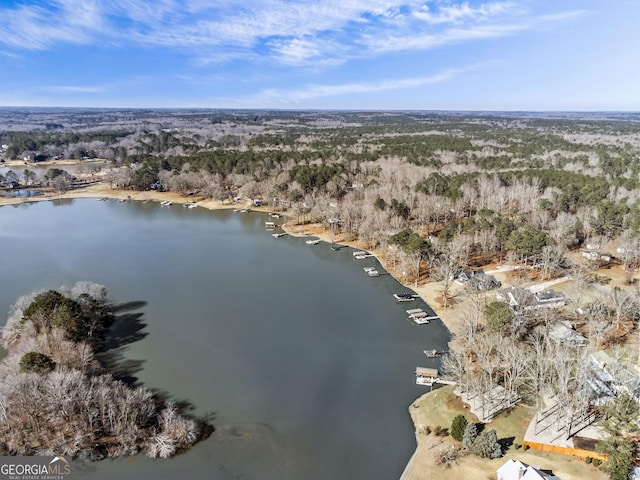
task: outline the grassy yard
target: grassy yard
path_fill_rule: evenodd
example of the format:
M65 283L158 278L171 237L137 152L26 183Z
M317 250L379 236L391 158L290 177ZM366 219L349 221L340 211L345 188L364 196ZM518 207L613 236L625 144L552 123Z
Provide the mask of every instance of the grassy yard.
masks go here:
M469 412L468 408L457 395L453 395L453 386L446 386L433 391L430 395L424 396L412 405L414 417L419 425L429 426L432 430L437 426L444 428L449 428L454 417L459 414L465 415L468 421L478 422L477 417ZM534 409L519 405L498 415L486 428L495 428L500 440L505 440L510 450L515 449L515 444L521 444L527 427L534 414Z
M450 437L437 437L432 433L428 435L419 435L419 447L413 460L415 464L411 475L406 475L406 479L426 479L453 477L485 480L490 478L495 479L495 471L509 458L518 459L528 464L551 470L563 480L604 480L606 476L594 467L575 457L521 448L516 448L516 444L521 444L528 424L534 413L533 409L523 406L518 406L499 415L484 428L494 428L498 436L508 447L502 458L491 460L483 459L471 454L465 455L448 468L436 466L433 459L434 445L442 443L446 444L454 442ZM479 421L468 409L461 400L453 394L453 387L446 386L421 397L409 409L417 428L428 425L433 432L435 427L450 428L452 419L459 414L464 414L469 421Z

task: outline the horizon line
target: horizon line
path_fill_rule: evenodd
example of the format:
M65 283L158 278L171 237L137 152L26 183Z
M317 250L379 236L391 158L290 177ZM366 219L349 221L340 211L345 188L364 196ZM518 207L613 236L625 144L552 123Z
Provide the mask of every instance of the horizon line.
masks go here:
M640 114L640 110L610 110L604 109L600 110L582 109L548 109L544 110L528 109L422 109L412 108L408 109L400 108L289 108L267 107L226 107L160 106L71 106L11 105L0 105L0 110L11 109L36 109L79 110L83 109L88 110L174 110L253 111L296 112L363 112L372 113L381 112L401 113L414 112L445 113L542 113L574 113L583 114L587 113L612 114Z

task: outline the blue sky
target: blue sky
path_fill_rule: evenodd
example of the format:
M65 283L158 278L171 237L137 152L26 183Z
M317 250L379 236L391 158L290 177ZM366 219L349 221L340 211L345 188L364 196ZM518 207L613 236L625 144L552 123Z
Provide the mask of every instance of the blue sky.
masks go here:
M0 106L281 108L292 109L563 110L640 110L640 0L521 0L515 1L395 0L0 0Z

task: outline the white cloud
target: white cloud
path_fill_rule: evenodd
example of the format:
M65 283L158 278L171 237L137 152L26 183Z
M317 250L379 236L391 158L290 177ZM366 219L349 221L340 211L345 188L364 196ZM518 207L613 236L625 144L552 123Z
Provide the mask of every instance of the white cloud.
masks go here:
M299 89L266 89L252 96L244 97L240 100L234 99L216 99L217 103L241 108L245 107L249 108L259 106L263 107L286 108L305 107L317 100L322 100L326 103L326 99L348 95L356 95L388 91L394 91L437 84L450 80L467 72L485 68L490 64L484 64L456 69L450 69L428 76L397 79L388 79L372 82L358 82L326 85L318 84L311 84Z
M290 65L301 66L311 66L315 68L339 65L346 60L341 51L341 44L330 40L325 40L314 38L292 38L294 39L275 40L267 43L267 47L271 50L271 56L281 63Z
M429 24L438 24L459 23L465 21L478 21L494 17L498 15L507 13L515 9L514 4L510 2L495 2L481 5L477 7L472 7L467 3L463 3L456 5L444 5L439 10L435 11L426 4L416 10L413 14L415 17Z
M154 77L142 75L135 75L131 76L122 76L113 81L95 84L83 85L51 85L38 87L40 91L49 92L60 94L81 94L96 94L105 93L113 91L125 91L135 89L148 84L153 81L158 81L163 79Z
M57 93L71 94L82 93L86 94L101 93L105 92L109 90L109 88L105 86L81 86L65 85L63 86L55 86L45 87L44 90L46 90Z
M521 24L512 24L510 25L485 25L462 28L452 28L440 33L405 36L373 37L368 37L364 40L369 50L379 53L398 51L421 50L425 50L465 41L477 40L502 37L531 27Z
M573 18L585 12L581 11L543 12L535 15L508 1L488 1L473 5L460 0L262 0L258 3L254 0L155 0L151 2L136 0L50 0L47 7L42 4L0 8L0 41L13 49L47 49L61 43L95 45L114 44L172 48L196 59L199 65L237 60L242 62L263 60L285 65L323 67L338 65L352 59L377 55L385 52L435 48L458 42L501 37L544 24Z
M4 50L0 50L0 56L16 59L21 57L20 55L14 52L9 52Z
M564 20L571 19L586 15L590 13L588 10L570 10L568 11L563 11L550 14L542 15L539 17L541 21L546 22L555 22Z
M94 0L55 0L48 9L41 5L20 5L13 9L5 8L0 10L0 42L10 46L22 49L44 49L59 43L84 44L93 42L96 33L106 33L106 28L100 7Z

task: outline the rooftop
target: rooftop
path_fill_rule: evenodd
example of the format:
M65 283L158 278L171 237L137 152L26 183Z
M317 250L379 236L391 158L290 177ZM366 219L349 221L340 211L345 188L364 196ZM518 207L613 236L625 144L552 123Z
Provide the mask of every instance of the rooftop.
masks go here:
M510 459L497 470L497 476L498 480L560 480L559 477L543 471L538 467L530 466L518 460Z

